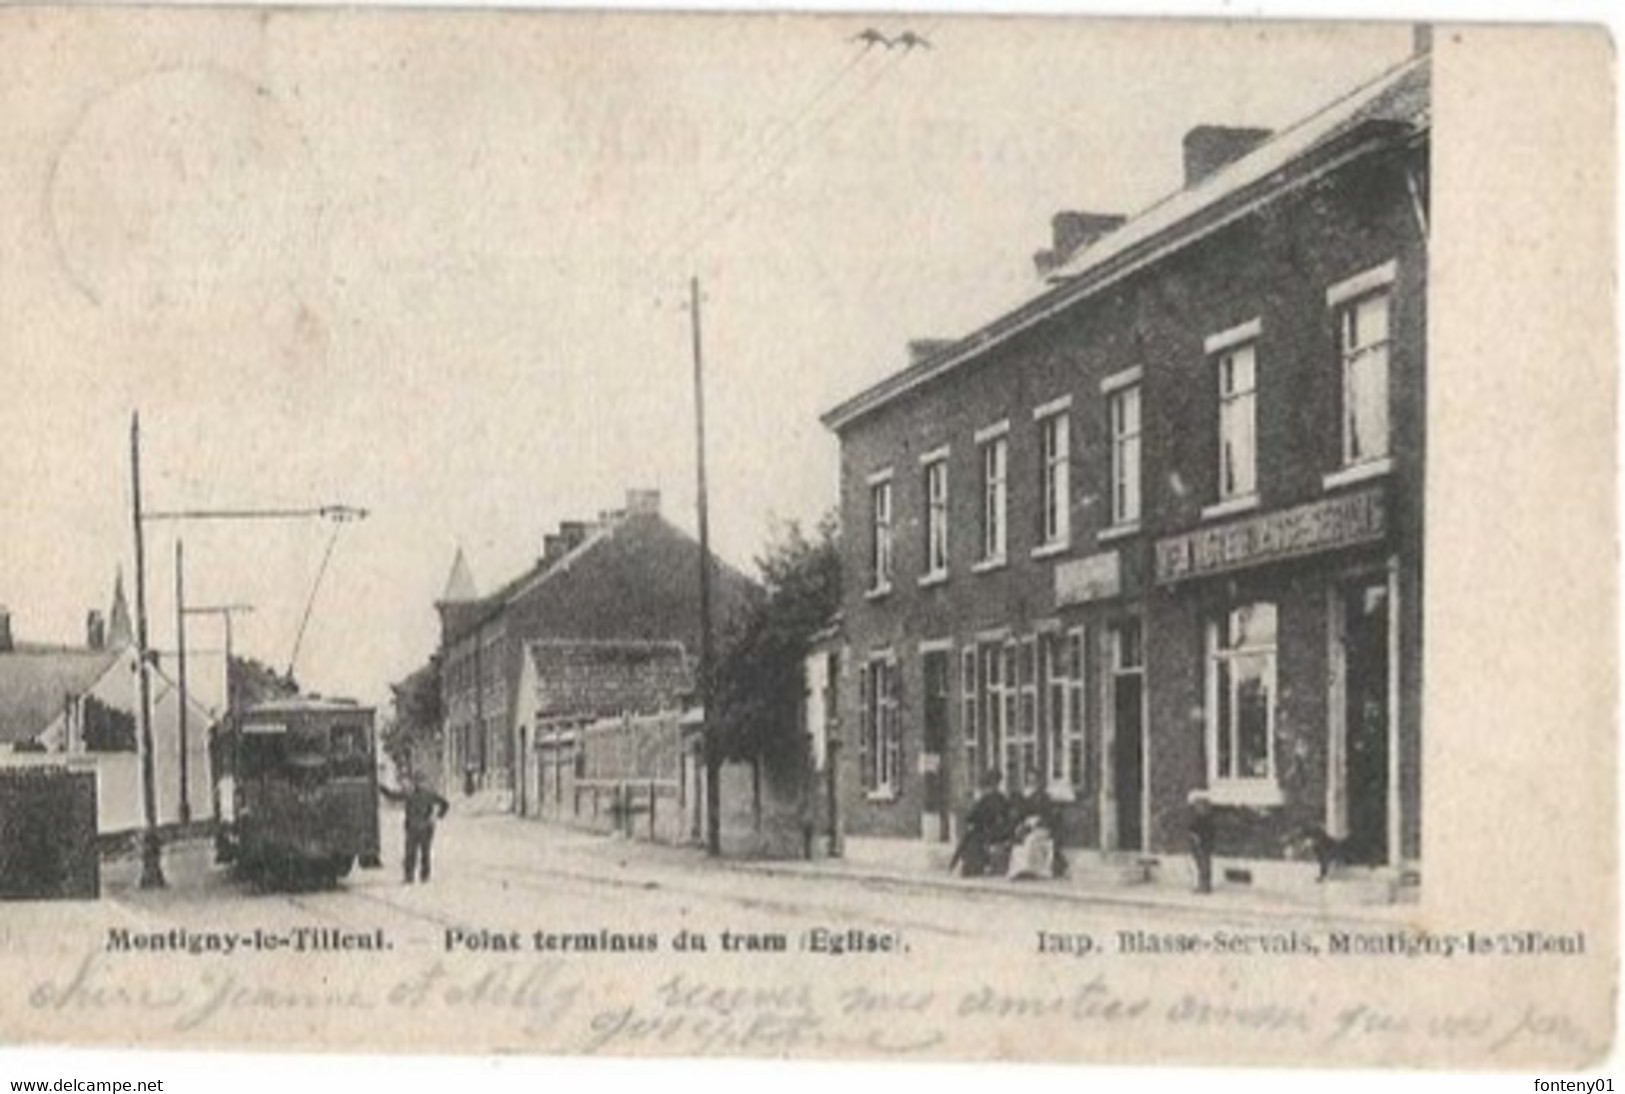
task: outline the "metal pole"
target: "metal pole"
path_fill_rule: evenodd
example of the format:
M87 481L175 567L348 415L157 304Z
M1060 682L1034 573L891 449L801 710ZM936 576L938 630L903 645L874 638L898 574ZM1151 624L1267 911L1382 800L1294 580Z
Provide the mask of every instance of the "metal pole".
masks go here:
M158 827L154 763L148 639L144 571L145 551L141 495L139 414L133 412L130 432L133 524L135 543L135 573L137 668L139 695L138 717L140 734L142 791L145 828L139 885L141 889L163 888L166 884L163 872L161 844Z
M705 802L708 853L713 856L721 855L720 822L720 790L721 756L711 692L712 656L712 631L710 585L711 571L705 455L705 415L699 279L692 276L690 306L693 358L696 425L698 526L700 553L700 612L701 638L699 691L703 715L703 747L706 773Z
M179 772L178 821L183 824L190 824L188 712L187 657L185 626L185 611L183 542L177 537L175 544L175 587L177 642Z

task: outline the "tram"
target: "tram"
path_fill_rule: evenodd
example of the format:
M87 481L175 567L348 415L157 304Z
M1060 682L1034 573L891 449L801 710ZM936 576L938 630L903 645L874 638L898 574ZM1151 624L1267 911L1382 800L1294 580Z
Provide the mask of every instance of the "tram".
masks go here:
M379 865L378 776L374 709L346 700L300 696L263 702L239 711L215 735L211 757L217 810L216 857L253 881L265 886L333 885L356 865Z

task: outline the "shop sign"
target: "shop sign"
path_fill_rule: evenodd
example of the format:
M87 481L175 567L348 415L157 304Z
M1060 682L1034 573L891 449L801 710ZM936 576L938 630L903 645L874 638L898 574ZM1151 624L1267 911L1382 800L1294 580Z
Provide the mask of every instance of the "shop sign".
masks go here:
M1266 563L1381 540L1386 534L1386 506L1382 487L1373 488L1159 540L1156 546L1155 570L1157 584L1166 584Z
M1058 607L1114 598L1122 594L1122 578L1119 552L1114 550L1063 562L1055 568L1056 603Z

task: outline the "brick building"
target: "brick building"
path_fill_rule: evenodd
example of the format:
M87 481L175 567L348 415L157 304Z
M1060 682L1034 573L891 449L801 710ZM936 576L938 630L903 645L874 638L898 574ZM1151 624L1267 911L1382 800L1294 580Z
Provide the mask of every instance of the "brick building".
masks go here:
M491 594L479 597L460 551L438 607L442 629L440 649L445 725L443 754L447 786L511 791L516 785L520 688L530 644L544 640L674 642L691 651L699 649L699 549L697 541L662 518L658 491L632 490L623 510L603 513L597 522L566 522L546 538L538 563ZM719 630L756 587L751 580L713 557L712 605Z
M1184 852L1188 794L1204 789L1219 807L1219 854L1237 879L1273 872L1305 876L1310 867L1277 865L1307 828L1341 839L1354 875L1397 880L1420 860L1420 677L1429 106L1429 60L1422 54L1281 132L1201 126L1185 138L1186 186L1133 218L1072 213L1055 217L1053 246L1034 257L1044 284L1028 302L957 341L919 345L913 362L824 415L841 444L841 506L846 569L839 800L850 833L948 840L982 773L997 767L1011 787L1031 774L1063 805L1063 844L1136 857Z

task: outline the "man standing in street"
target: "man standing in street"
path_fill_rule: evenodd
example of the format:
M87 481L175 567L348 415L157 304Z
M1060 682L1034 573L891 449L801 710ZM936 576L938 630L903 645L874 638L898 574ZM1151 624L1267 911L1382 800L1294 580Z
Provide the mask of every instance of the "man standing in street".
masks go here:
M380 791L386 798L404 803L405 854L404 859L404 876L406 884L413 884L415 877L426 884L431 878L431 849L437 820L444 817L449 810L449 802L429 786L425 777L414 773L409 780L409 788L403 791L380 785Z

